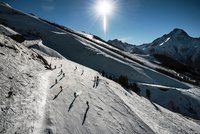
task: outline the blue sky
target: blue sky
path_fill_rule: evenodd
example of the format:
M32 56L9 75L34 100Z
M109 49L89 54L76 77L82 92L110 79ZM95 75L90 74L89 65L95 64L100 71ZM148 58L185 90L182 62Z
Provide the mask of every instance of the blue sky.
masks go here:
M28 13L33 13L38 16L76 30L83 31L94 34L103 38L107 40L117 38L132 44L139 44L146 43L150 42L164 34L169 32L175 28L180 28L185 30L190 35L196 37L200 37L200 0L112 0L117 3L116 8L113 14L109 18L108 30L106 36L105 35L102 29L102 20L96 17L93 10L91 9L95 0L0 0L9 4L13 7Z

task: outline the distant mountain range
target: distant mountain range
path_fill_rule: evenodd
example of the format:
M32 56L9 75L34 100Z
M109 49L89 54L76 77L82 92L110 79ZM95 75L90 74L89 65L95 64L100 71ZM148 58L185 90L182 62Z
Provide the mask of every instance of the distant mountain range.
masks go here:
M138 46L133 45L126 43L124 43L116 39L111 41L112 40L107 41L111 44L125 51L138 54L149 54L153 56L156 55L163 55L178 61L179 62L189 67L190 68L195 68L196 71L200 72L200 38L194 38L189 36L184 30L176 28L168 34L166 34L159 38L155 40L151 43L145 44Z
M121 50L126 51L131 53L144 54L145 54L144 51L139 48L138 47L138 46L126 43L127 42L123 42L117 39L113 39L115 40L109 40L108 42L109 44L118 48Z

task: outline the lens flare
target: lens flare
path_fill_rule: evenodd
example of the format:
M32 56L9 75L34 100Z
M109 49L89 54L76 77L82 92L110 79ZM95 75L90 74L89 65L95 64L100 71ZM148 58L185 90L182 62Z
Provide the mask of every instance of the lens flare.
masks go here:
M107 22L106 15L104 15L103 18L103 25L104 33L106 33L107 29Z
M103 29L105 34L107 31L107 26L108 22L107 21L109 16L112 15L112 14L114 10L115 5L113 0L98 0L95 4L95 9L99 17L100 16L101 16L103 21Z
M98 2L97 5L97 12L101 15L107 15L111 14L113 9L113 5L110 0L102 0Z

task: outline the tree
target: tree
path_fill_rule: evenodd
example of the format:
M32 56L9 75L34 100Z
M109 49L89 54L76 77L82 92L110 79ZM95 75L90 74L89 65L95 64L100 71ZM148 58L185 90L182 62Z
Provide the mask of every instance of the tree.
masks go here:
M136 83L130 83L129 86L130 90L131 90L137 94L139 95L141 90L140 89L137 85Z
M104 77L105 76L105 72L103 70L102 72L102 76Z
M151 96L151 94L150 90L146 89L146 96L149 100Z
M118 82L122 87L129 88L128 77L127 76L123 76L121 75L118 80Z

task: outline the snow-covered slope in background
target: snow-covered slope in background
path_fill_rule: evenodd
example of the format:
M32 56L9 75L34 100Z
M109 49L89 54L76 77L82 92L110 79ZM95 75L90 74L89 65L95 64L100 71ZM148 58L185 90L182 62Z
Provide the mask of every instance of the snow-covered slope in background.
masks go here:
M124 51L136 54L144 54L144 52L136 46L131 44L129 44L125 42L123 42L117 39L113 39L115 40L109 40L108 43Z
M18 34L18 33L9 28L4 26L5 25L0 24L0 34L3 34L9 36Z
M189 36L186 32L181 29L174 29L173 31L168 34L164 35L161 37L155 40L151 43L140 46L139 48L143 49L146 53L153 54L160 54L168 56L174 59L191 67L198 69L199 72L200 68L200 38L194 38Z
M14 29L23 35L29 36L36 38L41 38L44 45L59 52L61 54L68 59L84 65L99 71L103 71L102 70L111 75L117 76L124 75L128 76L131 81L140 82L145 82L157 84L161 84L171 86L175 86L185 88L189 87L185 84L181 83L176 80L170 78L138 64L125 58L117 53L116 53L111 50L121 51L100 41L94 39L91 41L74 34L67 32L45 22L33 17L3 5L1 5L0 10L1 11L0 18L0 22ZM93 40L99 43L92 42Z
M11 39L10 37L0 34L0 95L0 133L5 133L7 134L16 133L55 134L87 134L91 133L102 134L125 133L123 134L146 133L150 134L153 133L161 134L178 133L200 133L200 125L193 120L185 118L181 115L172 112L144 98L139 96L134 93L130 94L126 90L116 83L112 81L100 76L99 73L91 69L63 58L52 57L39 51L35 52L35 49L29 49L24 46L31 46L32 42L30 40L20 44ZM53 66L57 66L57 68L53 70L49 70L45 69L44 59ZM97 87L93 87L95 75L100 77L99 82ZM54 84L57 78L58 83ZM86 103L88 100L88 106Z

